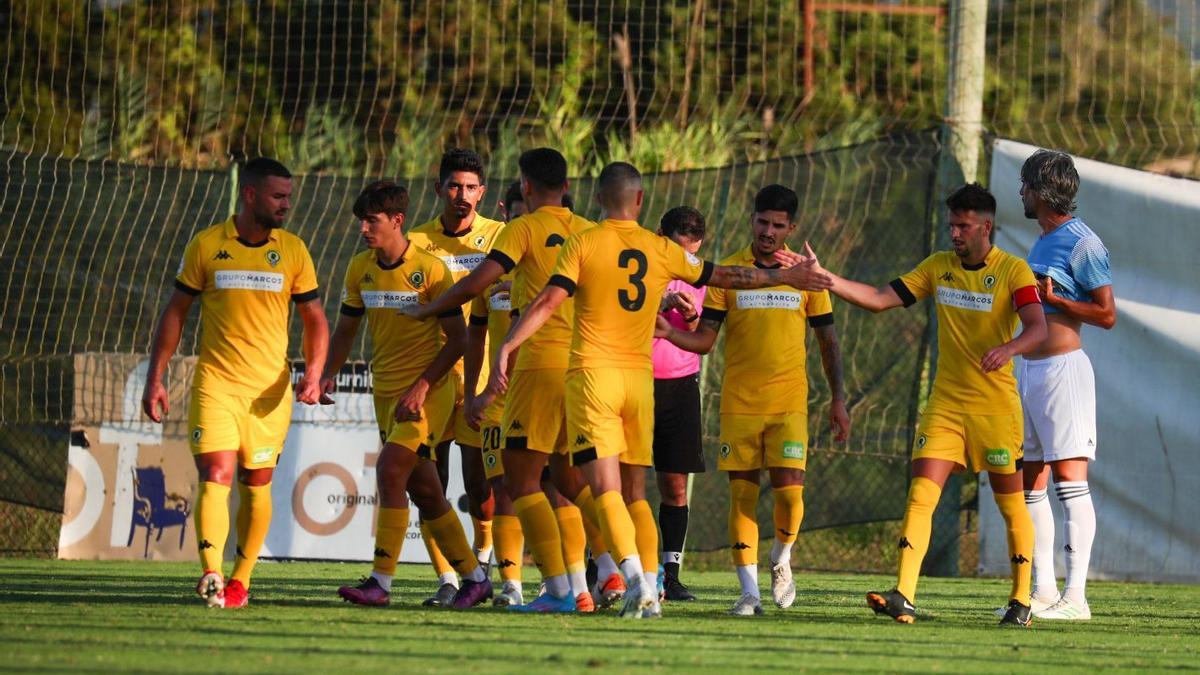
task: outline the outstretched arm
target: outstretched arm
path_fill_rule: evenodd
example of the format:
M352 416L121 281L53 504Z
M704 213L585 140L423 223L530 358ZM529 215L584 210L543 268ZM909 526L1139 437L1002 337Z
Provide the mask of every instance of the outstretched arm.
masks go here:
M706 354L710 353L717 339L721 326L721 321L709 318L701 318L699 326L694 330L680 330L671 325L664 316L658 315L654 337L668 340L672 344L683 350L699 354Z
M827 325L819 326L814 329L819 346L824 374L831 390L830 421L835 441L840 442L847 440L850 430L851 421L846 407L841 355L835 327L830 323Z
M194 298L191 294L175 289L161 315L153 338L150 356L150 361L142 401L143 412L154 422L160 422L163 416L169 412L168 394L162 380L168 361L178 347L186 317Z
M336 388L335 379L337 374L347 360L362 320L362 315L340 314L330 341L329 353L324 363L324 374L321 379L321 404L331 404L335 401L330 397Z
M460 307L485 290L505 273L504 268L494 260L486 258L467 275L455 283L445 292L427 304L420 305L416 304L407 306L398 311L403 314L421 320L440 315L451 309Z

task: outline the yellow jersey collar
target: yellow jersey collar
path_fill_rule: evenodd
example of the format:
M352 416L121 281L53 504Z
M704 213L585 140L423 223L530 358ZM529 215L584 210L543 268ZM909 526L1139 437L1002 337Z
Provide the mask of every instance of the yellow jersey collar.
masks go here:
M235 218L231 216L224 224L223 232L226 239L239 239L239 235L235 223ZM278 241L278 232L279 228L269 228L267 233L269 241Z
M758 267L762 269L774 269L782 266L780 263L775 266L763 266L758 263L752 251L752 244L748 244L741 252L738 262L745 263L749 266ZM783 250L791 251L790 247L785 243Z
M624 220L608 218L601 222L606 226L616 229L629 229L636 228L640 229L641 225L637 221L631 220Z

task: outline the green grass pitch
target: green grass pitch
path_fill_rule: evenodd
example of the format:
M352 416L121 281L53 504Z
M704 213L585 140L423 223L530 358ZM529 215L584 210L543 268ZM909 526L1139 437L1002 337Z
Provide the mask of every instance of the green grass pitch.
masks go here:
M1197 668L1200 645L1200 587L1096 582L1088 590L1095 619L1077 623L1037 622L1030 629L998 628L990 610L1006 600L1007 581L992 579L925 579L919 591L919 622L909 627L873 616L863 602L864 591L889 587L890 577L797 572L798 596L795 607L783 612L769 603L764 617L735 619L723 613L736 597L736 583L731 572L690 572L684 576L701 599L694 603L667 603L663 620L623 621L611 611L595 616L525 616L488 608L465 611L423 609L418 604L434 587L426 566L403 565L397 580L400 600L383 609L352 607L336 598L335 588L368 572L369 564L260 563L248 608L228 611L207 609L191 593L196 574L194 564L56 561L0 559L0 672L368 672L661 671L678 670L744 672L756 670L1057 672L1108 669L1139 671Z

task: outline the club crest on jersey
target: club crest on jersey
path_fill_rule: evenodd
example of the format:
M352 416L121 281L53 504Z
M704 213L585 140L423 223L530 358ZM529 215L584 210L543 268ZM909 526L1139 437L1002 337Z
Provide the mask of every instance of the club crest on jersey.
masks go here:
M927 442L927 437L922 433L917 440L916 445L918 449L923 449Z
M693 266L699 266L703 263L698 257L691 253L685 251L685 255L688 262L690 264Z
M730 455L731 449L730 445L727 443L723 443L720 447L719 453L722 458L726 458Z
M983 282L986 289L991 290L996 283L996 279L995 275L989 274L984 277Z
M476 248L482 248L486 242L486 238L482 233L472 240L472 245Z
M266 253L266 259L268 263L271 267L275 267L279 263L281 259L280 254L276 250L272 249Z
M340 301L343 303L345 303L349 296L348 291L347 289L343 288L341 292Z
M419 287L423 285L425 281L424 273L418 270L409 275L409 280L410 284L414 287Z
M194 444L200 442L203 433L201 428L195 428L191 433L191 439Z

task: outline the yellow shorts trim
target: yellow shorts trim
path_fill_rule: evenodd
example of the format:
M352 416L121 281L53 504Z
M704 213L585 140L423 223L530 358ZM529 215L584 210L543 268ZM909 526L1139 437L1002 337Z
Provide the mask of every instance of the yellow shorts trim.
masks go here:
M920 418L912 453L912 459L941 459L951 461L968 468L973 472L987 471L1002 474L1011 474L1018 470L1020 462L1023 458L1023 416L1020 411L999 415L987 415L967 414L931 408L927 408Z
M412 450L422 457L436 459L436 447L450 421L450 416L454 408L454 384L449 378L443 378L427 393L421 419L417 421L396 422L394 418L394 412L400 396L383 396L376 394L374 398L376 420L382 442L395 444Z
M721 443L718 453L718 469L724 471L745 471L766 468L784 468L805 470L809 453L808 416L803 412L790 412L771 415L720 414L720 435Z
M207 391L202 388L193 388L188 407L188 423L189 443L193 454L237 450L239 457L239 466L246 468L270 468L276 465L284 443L290 423L293 401L292 390L290 386L279 397L261 398L245 397Z
M578 465L600 458L618 456L621 463L638 466L651 466L653 457L654 401L653 371L649 369L626 369L609 368L571 370L566 377L567 430L572 463Z
M548 454L567 452L566 437L565 380L567 376L565 369L517 370L513 375L507 392L502 417L503 441L505 449L520 450L530 450Z

